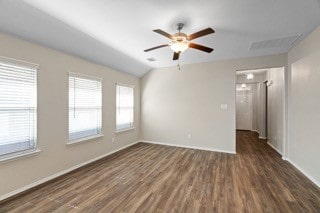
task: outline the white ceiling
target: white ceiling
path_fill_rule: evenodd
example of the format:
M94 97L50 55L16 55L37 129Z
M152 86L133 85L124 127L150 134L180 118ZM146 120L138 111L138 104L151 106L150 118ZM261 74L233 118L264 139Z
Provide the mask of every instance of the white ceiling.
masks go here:
M257 69L255 70L248 70L238 71L237 70L236 75L243 75L251 73L256 74L262 74L268 71L268 69Z
M158 28L175 34L175 22L185 22L187 26L183 31L188 34L192 33L207 27L213 27L217 33L195 40L198 43L212 47L216 50L210 54L190 49L183 53L180 59L180 64L196 63L217 60L282 53L287 52L297 43L317 27L320 23L320 3L316 0L245 0L241 1L223 0L141 0L137 1L129 0L116 1L112 0L26 0L22 1L16 0L0 0L0 30L65 52L139 76L143 75L153 68L177 65L172 60L172 51L168 48L163 48L146 53L142 50L169 42L166 38L151 31ZM302 35L293 45L287 45L276 47L250 50L251 42L255 42ZM157 58L155 62L145 60L151 57Z

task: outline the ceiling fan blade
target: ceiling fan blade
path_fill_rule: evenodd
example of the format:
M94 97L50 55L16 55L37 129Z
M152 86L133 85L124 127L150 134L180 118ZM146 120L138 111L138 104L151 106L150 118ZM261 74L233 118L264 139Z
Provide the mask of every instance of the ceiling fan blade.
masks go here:
M173 38L172 35L160 29L157 29L153 30L153 31L168 38L171 39Z
M192 40L203 36L216 32L211 28L206 28L206 29L199 31L188 36L188 40Z
M210 53L214 50L213 49L208 47L193 43L190 43L189 46L189 48L192 48L202 51L209 53Z
M160 45L155 47L144 50L144 52L146 52L156 49L164 47L169 46L169 44L163 44L165 45Z
M174 52L173 56L173 60L178 60L179 58L180 53Z

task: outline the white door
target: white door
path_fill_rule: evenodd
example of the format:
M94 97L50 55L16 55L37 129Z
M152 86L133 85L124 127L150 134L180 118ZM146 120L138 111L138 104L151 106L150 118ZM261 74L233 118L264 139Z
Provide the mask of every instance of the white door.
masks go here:
M250 90L246 90L244 89L242 90L237 90L236 93L236 129L241 130L252 130L252 94Z

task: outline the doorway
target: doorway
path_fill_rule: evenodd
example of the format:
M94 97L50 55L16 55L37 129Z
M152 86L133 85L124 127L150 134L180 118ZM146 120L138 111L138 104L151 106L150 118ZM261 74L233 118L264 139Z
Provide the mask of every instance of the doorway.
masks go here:
M236 72L236 131L247 131L259 138L261 142L268 143L273 148L281 154L284 149L284 119L285 115L284 108L284 67L277 68L272 68L252 70L242 70Z

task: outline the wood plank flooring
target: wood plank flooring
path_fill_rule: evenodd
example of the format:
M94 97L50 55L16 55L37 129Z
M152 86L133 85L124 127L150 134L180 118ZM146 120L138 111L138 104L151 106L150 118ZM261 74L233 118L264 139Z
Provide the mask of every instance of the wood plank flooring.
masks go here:
M265 141L258 139L256 133L237 131L237 155L141 143L66 175L21 196L0 204L0 212L192 212L320 212L320 189L290 164L281 159L280 155L268 146Z

